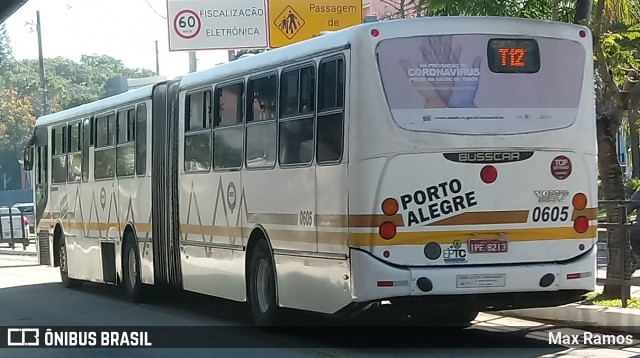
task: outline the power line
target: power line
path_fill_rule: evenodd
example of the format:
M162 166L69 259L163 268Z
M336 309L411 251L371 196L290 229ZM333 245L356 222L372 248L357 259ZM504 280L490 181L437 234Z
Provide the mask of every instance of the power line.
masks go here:
M160 13L150 4L148 0L144 0L146 4L150 7L153 12L160 17L166 20L167 18Z

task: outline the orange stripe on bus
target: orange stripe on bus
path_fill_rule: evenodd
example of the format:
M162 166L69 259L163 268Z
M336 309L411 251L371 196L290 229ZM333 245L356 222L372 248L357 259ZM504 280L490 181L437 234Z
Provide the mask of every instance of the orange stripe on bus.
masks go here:
M591 226L585 233L579 234L571 227L541 228L519 229L489 230L442 231L414 232L398 232L395 237L390 240L384 240L376 233L351 233L349 236L349 244L353 246L358 246L362 247L371 246L421 245L431 242L435 242L441 244L450 244L457 240L465 242L470 239L506 239L509 241L539 241L554 240L577 239L591 239L596 237L597 231L597 226Z
M496 211L474 212L466 212L427 225L429 226L467 225L496 224L516 224L527 223L529 214L529 210L520 210L516 211Z

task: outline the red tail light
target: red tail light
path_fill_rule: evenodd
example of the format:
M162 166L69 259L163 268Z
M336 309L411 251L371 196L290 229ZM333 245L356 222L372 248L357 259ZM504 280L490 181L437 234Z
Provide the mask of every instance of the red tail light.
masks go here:
M497 170L495 167L489 165L482 168L480 174L481 180L486 183L489 184L494 183L497 178L498 175Z
M584 233L588 230L589 226L589 220L584 216L580 216L575 219L574 224L574 230L578 233Z
M379 226L379 234L383 239L388 240L392 239L396 234L396 225L390 222L386 222Z

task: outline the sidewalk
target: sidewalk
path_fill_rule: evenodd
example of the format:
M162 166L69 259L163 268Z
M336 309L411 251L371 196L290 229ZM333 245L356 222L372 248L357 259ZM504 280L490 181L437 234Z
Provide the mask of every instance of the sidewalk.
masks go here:
M6 244L0 244L0 255L7 255L30 256L37 256L35 240L30 240L30 242L25 251L22 244L16 244L14 249L12 249Z
M590 326L607 327L612 330L630 333L640 333L640 309L622 308L606 307L602 306L581 304L576 303L557 307L528 309L505 311L498 312L502 315L506 316L566 323L578 326ZM606 264L598 260L598 270L597 277L602 278L606 277ZM631 286L631 297L640 297L640 286ZM603 290L603 286L596 286L596 292L601 293ZM636 277L640 276L640 269L632 275Z

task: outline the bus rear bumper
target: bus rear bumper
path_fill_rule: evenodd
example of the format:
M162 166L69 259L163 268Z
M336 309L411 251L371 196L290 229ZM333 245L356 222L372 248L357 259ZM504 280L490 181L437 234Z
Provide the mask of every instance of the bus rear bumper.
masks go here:
M595 290L596 278L596 260L597 246L575 260L560 264L522 264L485 266L427 267L402 267L389 265L361 250L351 249L353 302L369 302L395 298L421 298L451 296L466 300L472 295L502 296L535 297L553 297L553 303L545 304L532 302L518 308L536 307L574 302L579 299L580 295Z

